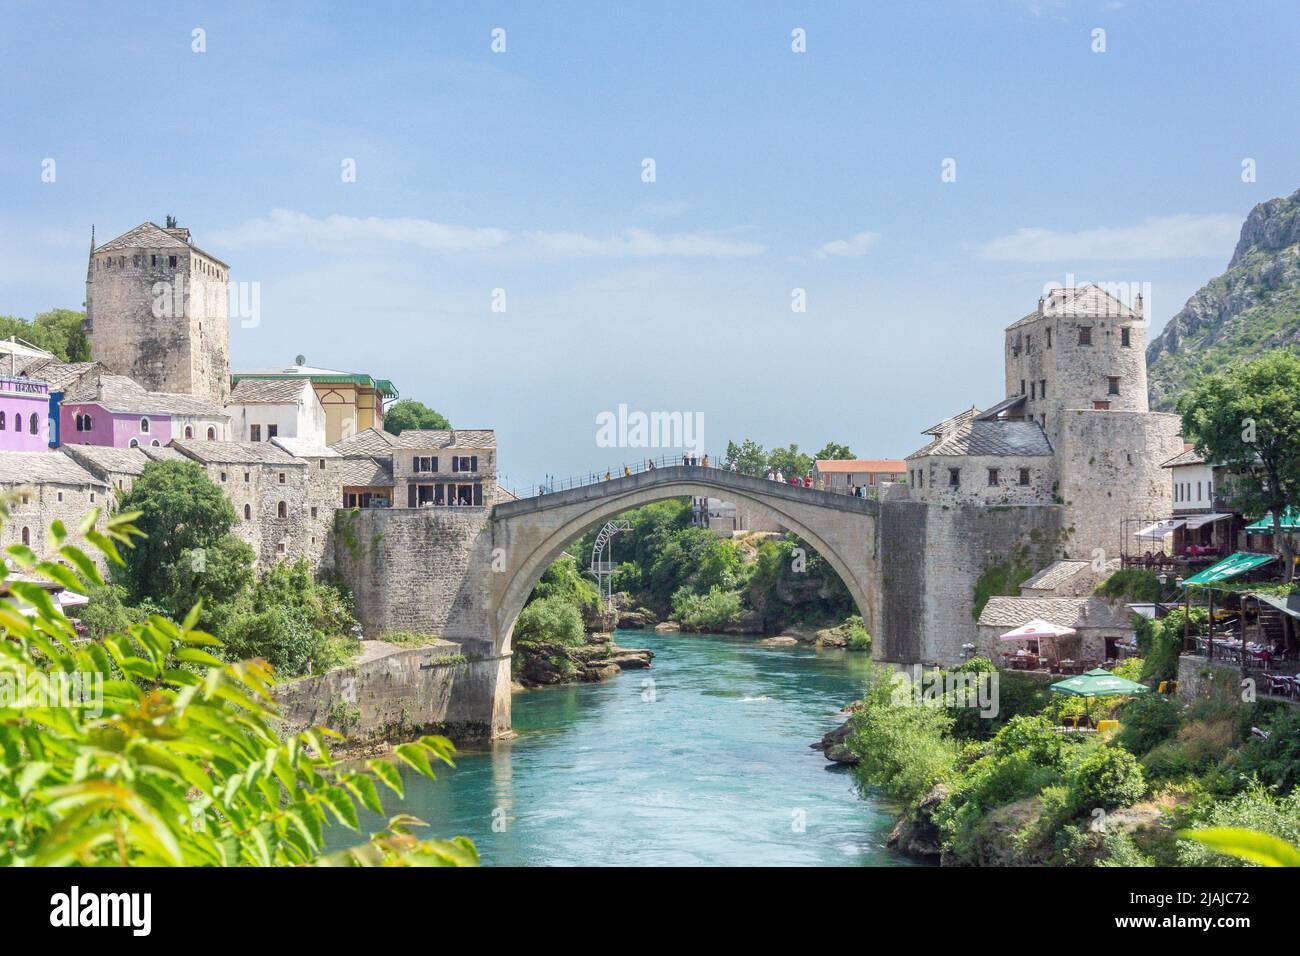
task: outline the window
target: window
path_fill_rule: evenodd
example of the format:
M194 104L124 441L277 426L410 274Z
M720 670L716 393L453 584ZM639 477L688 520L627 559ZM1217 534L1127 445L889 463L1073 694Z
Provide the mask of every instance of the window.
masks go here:
M261 442L261 427L259 424L250 425L250 440L253 442Z
M156 438L153 438L150 443L151 447L160 447L160 440Z
M57 501L59 502L63 502L63 493L64 492L60 491L57 494Z
M1126 327L1121 329L1121 343L1122 347L1131 347L1131 333L1130 328Z
M224 471L220 471L220 481L224 483L227 481L227 473Z
M326 460L323 458L319 460L319 470L326 470Z
M282 541L277 544L277 553L282 554L286 553L286 548L285 543Z
M249 471L244 471L244 482L249 483L251 479Z
M988 468L988 487L996 487L999 483L999 469L995 468Z
M211 441L216 439L216 431L214 427L209 427L207 430L207 439Z
M5 429L5 413L0 410L0 430ZM76 420L77 424L77 430L81 432L81 419L78 415Z
M1093 410L1109 410L1110 406L1110 401L1094 400L1093 405Z
M169 268L176 269L178 262L178 258L175 256L168 256L168 264Z
M1202 500L1202 482L1198 480L1197 485L1197 497L1196 495L1198 501Z
M1019 485L1024 486L1028 486L1030 482L1030 470L1027 468L1019 468Z
M29 418L29 430L30 434L35 435L39 434L39 418L37 413L32 412Z
M281 485L286 484L286 475L283 471L278 474L278 480Z
M244 520L251 520L251 506L248 504L244 504Z
M157 255L150 255L150 261L151 259L150 265L156 267L157 265Z
M310 507L310 516L313 520L317 518L317 507Z
M949 468L949 487L958 487L960 484L960 468Z
M139 448L139 441L135 438L131 438L128 447L131 448Z
M142 418L140 421L140 430L142 434L148 434L150 430L150 421L146 418Z
M278 424L269 424L267 427L267 435L268 441L273 438L278 436Z
M90 432L93 428L93 416L89 414L83 415L84 423L84 429Z
M277 516L284 519L287 515L287 506L285 501L279 501L277 505Z
M184 429L184 439L193 439L193 427L187 424Z
M1078 330L1078 344L1081 346L1090 346L1092 343L1092 328L1087 326L1080 326Z
M1108 379L1108 394L1116 396L1120 394L1120 378L1117 376L1110 376Z
M91 505L96 502L96 493L93 491L91 491L89 497Z
M1052 344L1052 330L1049 326L1046 330L1046 348L1051 350Z
M452 472L472 472L477 471L477 456L453 456L452 461Z
M1047 384L1046 379L1041 379L1039 383L1039 395L1040 399L1047 399Z
M1025 339L1025 350L1027 354L1031 349L1032 339L1032 335L1026 332Z
M1026 380L1020 380L1020 390L1019 394L1024 395L1026 394Z
M1031 381L1030 386L1030 400L1033 400L1036 396L1036 383Z
M24 526L21 533L22 541L22 545L30 545L30 531L28 527Z

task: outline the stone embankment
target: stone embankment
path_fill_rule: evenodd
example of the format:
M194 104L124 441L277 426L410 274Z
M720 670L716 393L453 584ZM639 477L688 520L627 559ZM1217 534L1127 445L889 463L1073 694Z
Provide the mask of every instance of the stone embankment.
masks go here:
M603 681L625 670L650 668L654 653L647 649L623 648L614 644L610 633L598 632L587 635L587 642L579 647L555 642L531 642L515 646L515 683L523 688L583 681Z

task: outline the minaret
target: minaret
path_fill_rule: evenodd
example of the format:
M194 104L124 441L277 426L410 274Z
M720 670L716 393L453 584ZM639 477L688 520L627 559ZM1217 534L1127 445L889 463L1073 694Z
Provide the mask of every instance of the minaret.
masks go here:
M95 246L95 227L92 223L86 280L85 313L83 321L83 332L88 334L93 330L92 307L92 281L93 261Z

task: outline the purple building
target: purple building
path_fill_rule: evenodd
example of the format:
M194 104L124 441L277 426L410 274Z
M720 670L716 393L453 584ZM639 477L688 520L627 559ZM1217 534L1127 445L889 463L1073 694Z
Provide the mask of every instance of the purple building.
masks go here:
M0 376L0 451L49 451L50 387L46 381L21 377Z
M60 438L63 445L88 444L122 448L166 446L172 439L182 438L216 440L227 440L229 436L229 415L206 400L190 395L150 392L126 376L101 374L93 378L85 379L64 396L60 411Z

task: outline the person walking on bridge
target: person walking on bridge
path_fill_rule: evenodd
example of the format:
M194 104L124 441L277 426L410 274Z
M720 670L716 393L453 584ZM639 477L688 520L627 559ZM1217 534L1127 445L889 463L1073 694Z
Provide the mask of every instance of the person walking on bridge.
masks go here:
M611 473L607 470L604 475L603 480L608 482L611 478Z
M623 477L631 477L630 467L625 464L623 471Z
M701 462L701 466L705 468L709 468L709 458L707 454L704 454Z

